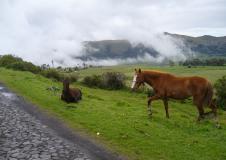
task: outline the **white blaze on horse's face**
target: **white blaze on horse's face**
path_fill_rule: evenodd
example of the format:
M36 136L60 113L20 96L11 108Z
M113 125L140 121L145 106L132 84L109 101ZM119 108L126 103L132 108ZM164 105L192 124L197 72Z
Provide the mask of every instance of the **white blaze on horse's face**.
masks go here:
M133 89L136 83L137 78L137 74L135 74L133 78L132 84L131 87Z

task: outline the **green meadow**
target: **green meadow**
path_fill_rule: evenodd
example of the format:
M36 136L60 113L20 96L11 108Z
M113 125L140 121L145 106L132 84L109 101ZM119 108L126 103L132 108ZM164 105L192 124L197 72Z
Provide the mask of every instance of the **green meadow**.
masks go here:
M67 104L60 100L61 91L53 92L45 89L54 85L62 90L62 84L29 72L16 71L0 68L0 81L17 93L22 96L28 101L36 105L45 112L58 118L70 127L75 130L96 140L96 142L104 145L113 152L118 153L133 160L190 160L226 160L226 112L219 109L219 122L222 127L216 127L214 119L207 119L198 123L196 120L198 115L197 111L191 100L182 101L169 101L169 109L170 119L166 119L164 107L162 101L157 101L153 102L153 115L151 119L147 117L147 95L143 93L133 93L125 89L116 91L93 88L88 88L80 83L81 79L87 75L98 74L111 71L123 72L128 76L127 83L129 86L134 72L134 68L161 70L175 74L179 76L187 76L196 75L205 77L213 83L224 75L226 75L226 66L222 67L195 67L191 68L175 66L173 67L166 66L162 67L143 65L123 65L123 66L92 68L78 71L79 77L79 81L72 85L82 89L83 95L83 100L76 104ZM101 134L97 135L98 131Z

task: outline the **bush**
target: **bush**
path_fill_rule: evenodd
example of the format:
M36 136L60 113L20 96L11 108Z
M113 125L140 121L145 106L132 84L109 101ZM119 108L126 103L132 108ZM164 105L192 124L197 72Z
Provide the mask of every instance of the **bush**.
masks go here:
M103 74L102 75L102 84L103 88L110 89L123 89L121 88L125 87L125 75L121 73L117 72L108 72Z
M153 89L148 89L144 92L148 95L146 96L149 97L154 96L155 93Z
M83 79L82 83L90 87L96 87L104 89L121 89L125 87L125 75L121 73L115 72L108 72L101 75L97 75L87 76Z
M3 55L0 59L0 66L5 67L6 67L14 63L18 62L22 62L24 61L20 58L16 57L12 55Z
M223 78L218 79L214 85L215 89L216 89L216 93L217 97L216 100L217 106L225 110L226 110L226 75L222 77Z
M39 73L41 70L41 68L29 62L23 61L21 58L13 56L14 55L5 55L0 58L0 66L5 67L11 69L23 71L29 71L33 73Z
M41 68L37 66L36 66L33 64L29 62L25 62L21 61L22 62L15 62L10 64L6 66L6 68L15 69L13 70L28 71L36 74L40 72L41 72Z
M83 79L82 83L90 87L94 87L103 88L101 87L102 83L101 76L99 75L93 75L91 76L87 76Z
M63 75L59 73L56 69L49 69L45 70L42 70L41 74L46 77L49 78L57 80L57 81L61 81L63 79Z
M62 79L67 79L65 78L70 79L68 80L72 83L75 82L77 82L77 81L79 77L77 73L66 73L62 75Z

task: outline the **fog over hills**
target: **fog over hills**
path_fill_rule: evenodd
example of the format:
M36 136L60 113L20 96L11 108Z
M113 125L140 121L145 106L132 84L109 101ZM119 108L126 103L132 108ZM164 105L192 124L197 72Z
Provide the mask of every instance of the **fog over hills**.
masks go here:
M83 47L82 54L76 56L72 56L73 58L82 60L82 61L93 64L92 61L105 61L107 60L116 63L126 63L149 62L160 62L166 59L170 59L176 61L183 60L187 58L192 55L205 54L203 55L226 56L226 36L222 37L217 37L206 35L198 37L194 37L183 35L173 34L166 32L164 34L160 34L154 38L150 38L155 40L153 44L153 41L147 42L141 43L143 42L131 42L128 40L112 40L90 41L86 41L82 43ZM167 50L161 50L161 48L170 48ZM174 51L176 53L170 53Z
M100 41L88 41L83 43L84 45L84 51L83 49L84 55L77 57L85 60L86 60L92 57L100 59L111 58L135 58L139 56L144 56L144 54L148 54L153 57L156 57L158 54L158 52L151 47L148 47L141 43L139 43L133 46L133 44L127 40L104 40Z

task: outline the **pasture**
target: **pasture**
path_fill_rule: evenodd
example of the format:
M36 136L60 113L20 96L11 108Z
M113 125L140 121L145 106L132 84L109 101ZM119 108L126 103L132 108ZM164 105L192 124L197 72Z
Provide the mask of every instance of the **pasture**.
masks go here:
M162 101L154 101L152 105L153 111L153 115L150 120L147 116L147 95L143 93L132 93L127 90L121 90L115 91L93 88L89 88L77 82L72 85L82 89L83 95L83 100L76 104L67 104L60 100L61 90L55 93L45 89L51 86L55 86L62 89L62 84L29 72L14 71L2 68L0 68L0 81L7 85L11 89L23 96L27 100L33 103L49 114L57 117L69 126L82 134L90 136L99 143L103 144L112 151L125 155L128 159L143 160L153 160L157 159L168 160L179 160L183 159L188 160L192 159L209 160L217 159L220 160L226 159L226 112L219 109L219 121L222 128L216 128L214 121L206 119L197 124L196 120L198 113L191 100L187 100L183 102L177 101L169 101L169 109L170 119L166 119L164 107ZM199 67L191 68L174 66L176 67L159 67L144 65L126 65L121 66L85 69L78 72L80 80L88 75L97 74L109 71L116 71L125 73L128 76L127 83L129 85L134 72L134 68L151 69L160 70L183 76L196 75L205 77L213 83L219 78L226 74L226 67Z

